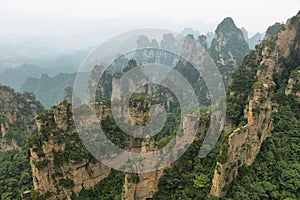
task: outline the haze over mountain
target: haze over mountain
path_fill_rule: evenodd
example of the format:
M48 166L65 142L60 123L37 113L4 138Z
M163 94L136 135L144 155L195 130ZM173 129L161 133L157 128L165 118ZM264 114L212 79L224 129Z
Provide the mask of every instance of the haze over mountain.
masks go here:
M145 7L142 3L136 2L130 2L136 6L131 7L129 2L126 3L110 1L98 6L91 6L93 3L86 3L80 0L75 3L68 0L63 2L59 1L46 2L42 3L35 0L29 0L25 2L18 0L9 1L3 0L0 3L0 25L1 29L0 38L0 74L8 69L19 67L23 65L32 65L44 68L50 68L54 71L44 71L51 76L61 72L75 72L85 56L90 50L98 44L119 33L139 28L150 27L174 30L185 34L192 33L196 38L200 35L206 35L207 45L209 48L212 38L214 37L212 33L215 29L218 23L226 16L232 17L238 27L246 27L249 38L245 38L249 45L250 49L254 49L254 47L263 37L256 32L263 32L276 21L281 22L290 16L299 6L299 1L295 0L291 0L288 5L282 2L274 4L269 1L257 1L249 3L246 7L239 2L229 1L225 3L214 0L208 4L202 4L199 2L184 2L154 1ZM5 77L12 72L10 70L1 76L10 81L0 81L3 84L8 84L16 89L19 89L22 78L12 85L13 77ZM261 18L257 15L258 11L263 11L265 6L274 12L265 13L265 17ZM151 8L155 10L159 9L162 12L156 12L156 17L153 17L153 12ZM242 14L236 10L243 10ZM241 9L235 9L238 5ZM113 12L107 11L113 8ZM223 9L226 6L229 10ZM167 8L172 5L172 9ZM251 7L256 12L251 11ZM133 11L135 8L140 9ZM122 5L122 9L118 6ZM255 23L259 20L260 23Z
M58 43L50 45L50 41L44 46L42 42L39 48L31 46L31 56L16 56L13 60L15 63L20 58L19 62L25 61L38 64L41 66L29 65L25 64L15 68L3 70L0 74L0 84L8 85L19 91L24 91L33 92L46 108L50 108L51 106L64 98L64 89L71 86L76 75L71 72L77 72L78 68L91 48L78 50L67 51L67 49L68 45L56 52L57 57L44 55L48 53L47 49L51 49L60 42L56 41ZM226 87L231 79L231 75L240 64L243 57L249 50L247 46L246 42L254 47L261 40L246 39L248 35L247 31L243 28L240 30L235 24L232 18L226 18L217 26L216 33L210 31L204 35L199 35L200 31L196 31L191 28L186 28L181 32L182 36L192 34L205 48L213 58L224 78ZM124 44L136 43L136 48L155 47L159 47L171 50L180 45L182 38L176 38L171 34L167 34L160 40L153 39L142 36L129 38ZM120 44L116 43L113 45L107 46L105 50L110 51L117 48ZM139 62L142 57L152 55L135 55L135 59ZM102 62L108 62L116 55L112 55L108 58L103 58ZM20 55L26 54L26 49L20 49L19 52ZM62 53L66 51L68 55L60 55L59 52ZM165 58L161 55L163 59L169 59L169 63L173 58ZM20 42L21 48L24 42ZM8 56L14 56L11 52ZM29 41L24 44L30 45ZM19 47L17 42L14 46ZM244 41L242 37L242 32L244 35ZM262 37L260 33L257 37ZM41 56L46 59L40 59ZM8 58L7 62L11 61Z
M47 74L43 74L40 78L33 78L33 77L26 79L26 80L22 85L20 89L20 91L25 92L33 92L36 96L36 97L46 108L50 108L58 102L64 100L65 96L65 89L68 87L73 87L74 82L76 75L76 73L61 73L57 75L50 78Z

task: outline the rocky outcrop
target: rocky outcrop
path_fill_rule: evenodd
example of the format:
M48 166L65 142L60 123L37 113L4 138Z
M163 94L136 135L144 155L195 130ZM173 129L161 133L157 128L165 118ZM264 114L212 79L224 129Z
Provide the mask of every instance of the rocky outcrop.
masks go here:
M30 153L30 162L33 175L34 189L37 194L38 198L55 199L70 199L72 194L77 194L83 189L91 189L110 173L110 169L93 158L83 146L75 130L72 118L71 106L66 102L61 102L51 110L38 117L37 122L39 125L39 133L33 136L29 139Z
M82 144L75 130L70 103L69 105L65 100L50 110L44 113L37 118L37 122L39 129L39 133L31 137L28 143L30 147L30 159L34 180L34 189L38 198L55 199L70 199L72 194L77 194L83 189L87 190L92 189L95 185L108 176L110 172L110 168L100 163L90 155ZM155 172L136 174L126 174L126 180L124 184L123 199L145 199L151 197L153 193L157 190L158 181L162 174L162 169ZM136 106L131 109L132 120L128 123L138 124L142 121L149 121L149 113L145 111L144 104L148 104L147 102L137 101ZM152 139L146 139L139 145L129 137L127 140L127 145L126 149L137 152L147 152L152 151L157 147ZM100 122L108 118L112 117L110 108L104 102L96 102L95 107L97 111L97 116ZM90 120L88 114L82 122L87 122L84 120ZM130 177L138 177L138 182L134 178L130 180ZM120 109L120 114L124 111Z
M281 60L290 59L293 54L299 55L299 44L300 40L296 37L300 35L300 14L287 22L284 31L280 32L278 36L268 36L265 40L256 50L256 60L260 60L260 64L256 68L256 81L253 85L252 93L248 97L248 103L244 112L247 121L246 125L236 129L231 133L227 133L224 144L218 157L218 161L212 182L211 195L221 197L226 195L226 188L232 181L237 174L239 168L243 165L251 165L256 157L264 140L270 135L273 128L271 114L276 111L276 105L272 105L272 97L276 84L273 79L275 77L281 76L283 71L288 70L288 66ZM298 82L299 77L294 75L299 71L295 71L290 78L285 93L290 94L294 85Z
M125 182L123 188L123 200L142 200L151 199L158 190L158 186L160 179L163 175L164 169L168 168L172 167L172 163L170 165L163 169L158 169L155 171L145 173L133 174L126 174L125 178ZM174 156L179 152L185 147L186 143L184 135L191 131L197 131L195 121L193 116L185 116L183 122L183 136L181 139L177 139L176 145L178 145L178 148L176 148L175 152L170 151L170 156ZM209 113L202 113L200 117L198 131L194 139L194 141L202 140L204 137L209 124ZM140 150L142 152L149 152L159 149L152 138L146 138L142 143ZM156 160L151 162L160 162ZM158 157L159 160L162 157Z
M299 97L300 97L300 70L296 70L292 71L290 78L289 76L288 84L285 90L285 94L288 95L293 94Z
M247 43L244 38L243 32L235 25L231 17L227 17L218 25L216 30L214 38L211 43L209 50L209 54L213 59L218 67L223 77L225 85L227 86L231 79L232 74L241 63L243 58L249 51L249 47Z
M123 188L123 192L122 199L125 200L144 200L148 198L152 198L154 193L158 190L158 185L160 177L163 175L163 169L161 169L151 172L135 174L128 174L128 172L125 176L125 180ZM140 151L145 153L148 152L156 150L156 146L153 139L148 138L143 141L141 146Z
M202 47L206 50L208 49L207 39L205 35L201 35L198 37L198 41Z
M216 31L215 32L215 36L212 42L210 49L210 53L217 65L220 64L224 66L229 65L234 65L236 69L239 65L240 65L243 58L249 51L249 48L247 43L244 38L242 31L238 28L237 28L232 19L232 18L228 17L223 20L217 27Z
M149 198L152 198L154 194L158 189L158 185L160 177L163 175L163 170L157 170L157 171L145 173L137 174L126 174L125 179L123 195L123 199L126 200L145 200Z
M1 147L0 152L6 151L14 149L20 149L25 143L27 136L37 132L37 127L35 123L35 118L43 109L42 105L37 101L36 102L35 96L31 93L20 94L16 92L8 87L4 86L0 86L0 141Z
M29 140L31 159L31 164L34 177L34 188L38 195L51 199L69 199L72 194L77 194L83 189L91 189L110 174L110 169L97 161L90 155L82 145L73 125L71 109L67 102L62 102L51 110L41 115L38 119L39 134ZM278 38L270 37L268 42L259 45L254 55L257 65L255 69L255 80L251 92L247 94L244 112L247 124L234 130L225 138L214 175L211 194L215 196L225 196L226 188L238 172L239 167L253 163L262 143L270 134L273 128L271 114L276 111L276 107L271 103L275 84L274 75L280 75L283 71L285 66L281 64L279 57L289 55L291 51L287 50L284 42L280 42L280 38L289 38L283 34L298 36L298 34L282 32ZM152 198L154 193L158 190L158 183L164 171L159 168L154 172L132 174L126 173L123 188L123 199L129 200L138 199L142 200ZM172 109L170 105L172 98L163 90L142 87L136 92L143 94L130 101L130 115L126 122L138 125L147 124L152 119L149 115L150 102L144 101L148 97L153 97L156 90L164 93L164 101L158 98L154 100L163 104L168 112ZM105 79L102 87L95 82L91 83L91 88L98 88L99 97L103 97L102 101L91 102L91 105L96 107L97 114L100 124L108 118L112 118L110 102L105 101L110 94L109 90L116 85L117 76L107 73L109 79ZM132 137L125 136L123 142L127 145L124 149L134 152L149 152L157 150L161 140L156 140L152 136L142 140L136 140ZM231 40L244 40L240 30L233 34L232 29L227 30L225 26L220 26L216 34L216 41L212 48L223 51L223 47L229 44ZM230 65L233 69L240 61L238 56L231 52L218 57L219 67ZM203 119L200 119L200 131L194 139L199 140L203 139L209 120L209 113L205 113ZM182 131L193 131L196 125L190 116L184 116ZM175 141L179 148L170 153L170 156L177 155L186 144L184 134L179 134L180 139ZM299 80L291 75L286 94L294 91ZM186 41L183 48L186 54L190 54L196 47ZM116 112L122 116L128 117L128 113L124 114L124 107L120 106ZM136 62L127 65L124 69L129 70L137 66ZM206 43L205 36L198 39L205 48ZM226 19L224 23L236 28L230 19ZM88 115L82 119L82 123L92 120ZM234 127L229 120L225 123L227 127ZM149 40L144 39L139 42L149 44ZM98 67L98 72L103 72L104 67ZM197 63L197 54L191 59ZM230 95L239 95L231 90ZM290 41L289 48L295 48ZM113 128L110 134L117 134ZM171 36L165 36L167 42L167 37L171 40ZM288 27L286 31L294 29ZM154 163L156 160L146 161ZM117 93L122 94L121 90ZM107 124L111 125L110 120ZM165 45L172 47L167 43Z

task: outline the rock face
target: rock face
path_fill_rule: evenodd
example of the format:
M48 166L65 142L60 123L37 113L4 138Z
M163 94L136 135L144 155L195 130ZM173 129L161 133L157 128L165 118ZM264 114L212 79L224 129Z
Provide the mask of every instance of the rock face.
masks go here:
M38 198L57 199L70 199L71 193L78 194L83 189L91 189L99 182L103 179L110 173L110 169L93 158L85 149L82 145L80 140L75 130L72 118L71 107L67 102L61 102L51 110L39 117L37 122L39 125L39 133L33 137L31 137L29 142L30 148L30 162L32 169L34 184L34 189L38 196Z
M211 43L209 50L210 55L214 60L220 71L223 76L224 81L227 86L231 78L231 75L235 70L241 63L243 58L249 51L249 47L247 43L244 38L243 32L238 28L237 28L232 19L228 17L223 20L217 27L214 38Z
M163 173L162 169L155 172L136 174L126 174L125 182L123 188L123 199L145 199L153 197L153 194L157 191L157 187L159 180ZM138 63L143 62L143 60L149 61L149 59L158 60L163 63L165 61L173 61L173 58L168 59L164 57L164 53L158 51L148 50L145 52L138 52L135 56L139 58ZM158 147L153 144L154 143L148 144L144 140L138 148L133 140L129 139L127 150L138 152L142 151L149 152L154 150ZM195 55L195 49L200 47L195 46L187 39L183 41L183 55L192 55L192 59L195 63L199 63L201 55ZM142 112L137 112L137 108L143 106L136 102L137 104L136 108L131 113L131 119L130 123L136 124L140 124L140 122L149 121L148 113ZM175 46L175 40L173 36L167 33L161 43L161 47L172 50ZM105 89L107 85L111 86L108 88L114 88L116 80L115 76L110 74L111 79L111 83L106 82L101 85L98 85L98 90L100 91L99 96L102 97L107 93ZM184 131L191 131L194 129L194 125L191 120L185 117L184 124ZM138 42L138 46L142 48L149 46L149 39L141 36ZM182 66L178 65L177 69L181 72L185 75L189 76L191 74L185 74L189 69L186 63L183 62ZM199 36L198 41L203 48L207 50L207 42L205 36ZM148 91L146 88L141 88L138 92L152 96L153 94L151 87L148 87ZM110 112L107 110L103 112L104 107L100 105L98 109L99 109L98 117L102 119L105 114ZM231 37L235 37L233 33L226 33L227 35L222 35L222 39L229 42ZM200 83L196 82L198 78L197 73L193 73L193 78L195 86ZM196 139L201 139L204 137L205 133L201 132ZM169 111L171 98L166 103L167 110ZM234 67L237 67L237 61L235 60ZM227 59L231 59L236 59L234 56ZM123 111L119 109L118 113L122 113ZM91 88L96 87L95 83ZM227 65L230 60L226 60ZM121 94L120 91L115 93ZM237 29L234 25L233 29ZM224 32L220 31L220 35ZM230 41L227 45L231 45ZM181 145L185 145L183 141ZM204 96L205 100L204 101L208 99ZM166 92L165 96L169 94ZM244 42L243 38L240 39ZM234 46L233 49L238 47ZM248 48L244 51L248 51ZM192 77L186 77L189 79ZM175 154L178 152L172 152ZM203 50L200 50L201 53Z
M228 133L219 156L217 165L212 182L211 195L221 197L225 195L227 186L231 183L241 166L252 164L260 150L261 144L270 134L273 128L271 115L277 108L272 101L274 91L276 87L276 78L282 74L286 67L282 59L286 59L295 54L299 57L299 16L289 21L282 32L277 36L269 36L247 59L252 60L251 65L245 61L245 68L250 72L249 77L254 82L246 83L242 82L238 85L249 84L250 91L240 94L236 88L230 88L229 97L242 96L245 101L241 109L242 117L246 119L246 125L242 125ZM41 114L37 121L40 132L29 139L31 162L34 180L34 189L39 198L54 199L70 199L72 194L76 195L83 189L93 189L96 184L100 182L110 174L111 170L93 158L82 145L75 129L70 105L66 102L62 102L58 106L54 106L51 110ZM219 67L228 67L234 69L242 62L240 57L248 51L247 45L241 45L245 52L235 54L232 50L226 51L227 47L233 45L232 40L239 40L244 43L242 32L236 28L232 20L228 18L219 25L212 47L219 54L215 57ZM122 198L126 200L142 200L151 199L158 188L158 184L163 174L163 169L153 172L134 174L126 173L123 185ZM145 98L153 96L156 90L150 87L142 87L137 91L143 95L130 102L130 120L125 122L139 125L149 123L150 119L149 115L150 101L145 101ZM115 84L117 77L108 73L102 87L95 82L90 83L91 88L98 88L98 95L104 101L97 101L95 106L98 119L103 126L106 119L112 118L110 107L106 100L111 95L109 91ZM118 138L127 145L124 149L134 152L150 152L158 149L160 140L155 140L152 136L142 140L136 140L131 137ZM290 77L285 91L287 95L292 93L299 94L299 70L295 70ZM200 131L194 140L201 140L205 135L205 131L209 123L209 113L205 113L200 120ZM196 125L190 116L184 116L182 131L193 131ZM172 97L168 96L168 92L161 90L165 98L163 104L168 112L172 110ZM184 40L184 49L187 55L196 48ZM172 48L173 37L166 35L163 45ZM229 118L226 123L227 130L238 125ZM149 45L150 41L146 38L140 37L140 46ZM185 146L184 137L178 142L179 148L174 151L179 151ZM198 39L205 48L207 43L205 37L201 36ZM121 117L124 111L122 105L117 112ZM82 119L83 123L91 120L88 115ZM105 68L97 67L96 72L101 73ZM110 134L118 134L113 127ZM179 152L170 152L170 157L175 155ZM195 62L197 62L197 55L192 55ZM137 62L128 68L137 66ZM111 125L111 120L105 123ZM158 97L155 101L160 102ZM197 81L195 76L195 86Z
M27 136L37 132L37 127L35 122L35 118L43 109L42 105L36 100L34 95L30 93L21 94L17 93L12 89L5 86L0 86L0 139L1 147L0 152L14 149L22 147L24 145Z
M157 171L145 173L142 173L138 175L127 174L125 177L124 189L123 194L123 199L126 200L145 200L148 198L152 198L154 193L158 190L157 186L158 186L159 179L162 175L163 174L163 170L159 170ZM136 181L138 182L133 182Z
M300 70L294 70L289 78L288 83L288 84L285 90L285 94L288 95L293 94L299 97L300 97Z
M297 16L289 20L285 26L285 30L280 32L277 36L268 36L265 40L256 50L255 54L256 58L254 60L259 61L259 65L254 69L256 73L255 72L256 81L253 85L251 95L248 96L248 103L244 112L247 123L246 125L236 129L231 133L228 134L221 151L218 157L218 161L212 182L211 195L221 197L226 195L226 188L232 181L238 172L238 169L243 165L251 165L259 152L263 141L270 135L273 128L271 114L276 111L276 105L272 104L273 93L276 85L274 77L280 77L285 70L288 70L288 66L281 60L287 60L292 58L295 54L299 57L300 53L299 48L300 38L299 40L300 30L300 13ZM293 88L299 81L299 75L297 70L292 73L285 91L286 94L293 92ZM231 91L231 95L239 95L235 91Z
M158 186L160 179L163 175L164 169L158 169L158 170L151 172L135 174L126 174L125 178L125 182L123 188L123 200L144 200L151 199L154 195L154 193L158 191ZM203 113L200 117L199 129L194 139L194 141L200 140L204 138L209 122L209 113ZM188 134L185 132L197 131L195 121L192 116L185 116L183 122L183 135ZM145 139L142 143L140 150L142 152L150 152L158 149L153 140L149 138L150 139ZM180 139L175 143L179 146L175 151L171 151L169 156L175 155L183 149L186 144L184 138ZM169 168L173 166L171 165L166 167ZM157 158L160 159L160 157Z
M80 140L76 132L72 118L71 106L66 101L59 104L37 118L37 122L39 129L39 133L31 137L28 143L30 147L30 162L32 169L34 180L34 189L38 198L57 199L70 199L72 194L77 194L83 189L89 190L102 180L109 175L111 169L94 159L86 150L82 145ZM158 181L162 174L163 170L159 170L155 172L136 174L126 174L126 180L124 184L123 199L143 199L150 198L157 189ZM128 139L128 145L127 149L138 152L146 152L153 151L156 147L153 140L147 139L143 141L141 145L137 145L135 141ZM101 102L97 102L96 105L98 119L101 121L111 116L111 109ZM137 102L138 106L131 110L134 121L130 122L138 124L141 119L149 119L143 110L139 110L138 107L143 107L142 103ZM85 120L90 120L87 115Z
M32 168L34 183L34 189L38 198L55 199L70 199L72 194L77 194L83 189L87 190L91 189L109 175L110 169L93 158L82 146L74 127L72 117L71 106L66 102L61 102L50 110L44 113L37 118L37 122L39 129L39 133L31 137L28 143L30 147L30 163ZM159 178L163 175L163 169L158 169L157 171L137 174L126 174L123 189L122 198L125 200L136 200L134 199L144 200L152 197L158 189ZM125 139L128 145L126 148L128 151L141 152L145 153L153 151L157 149L157 145L153 138L148 137L140 143L129 138ZM144 107L145 102L149 106L147 101L143 102L136 101L137 105L131 110L131 114L134 120L129 123L139 124L142 119L149 121L149 117L145 111L137 108ZM98 102L96 105L98 119L102 121L107 118L111 118L111 111L109 107L102 102ZM183 131L195 131L195 124L192 117L186 116L183 121ZM205 134L205 129L209 115L204 115L200 130L201 130L195 139L203 138ZM177 151L180 151L186 144L183 136L182 140L178 140L178 147ZM175 155L179 152L170 152L170 154ZM87 115L85 120L90 120Z
M156 192L160 177L163 175L163 169L161 169L156 171L144 173L134 174L126 174L125 176L125 180L123 188L123 194L122 199L125 200L144 200L148 198L152 198L154 193ZM153 151L156 149L156 145L155 145L153 140L151 139L147 139L143 141L141 146L140 151L144 153L148 152Z
M228 17L223 20L217 27L215 31L215 36L212 42L210 49L211 56L213 57L217 65L218 64L226 65L230 64L234 64L236 67L240 65L243 58L249 51L249 49L248 45L245 40L242 31L238 28L237 28L232 19ZM233 51L229 50L232 49Z

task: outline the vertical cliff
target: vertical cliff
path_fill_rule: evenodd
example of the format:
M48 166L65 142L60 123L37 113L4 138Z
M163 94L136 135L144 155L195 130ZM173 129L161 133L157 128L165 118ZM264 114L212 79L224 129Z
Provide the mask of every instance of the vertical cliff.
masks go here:
M85 148L75 130L72 114L71 105L65 101L55 106L50 110L43 112L37 119L37 124L39 129L38 133L30 137L27 144L30 148L30 162L33 174L34 192L33 196L37 199L71 199L72 194L76 196L84 190L91 190L111 173L111 169L94 159ZM130 137L121 137L121 132L118 128L110 130L115 125L109 120L112 116L110 107L106 104L102 102L96 102L97 116L104 129L108 129L107 136L111 138L117 145L123 144L128 151L143 152L153 151L156 146L153 140L147 139L141 142ZM162 174L162 169L157 172L135 174L126 174L125 177L123 199L145 199L151 197L157 187L158 180ZM145 105L147 108L149 102L138 100L130 103L137 105L131 109L132 121L129 123L138 124L144 121L149 121L149 113L145 111ZM89 120L89 116L82 120ZM119 137L115 138L117 133ZM117 142L123 138L123 141Z
M84 189L91 189L99 182L106 177L110 173L110 169L93 158L81 143L81 141L78 135L75 131L74 124L72 117L71 106L66 101L60 103L52 108L52 109L43 113L38 117L37 122L39 129L38 133L30 138L28 142L30 149L30 162L32 170L35 195L36 199L71 199L72 194L77 194Z
M30 161L33 173L35 195L36 199L63 199L95 197L103 198L103 194L98 192L100 187L114 188L114 184L118 181L118 191L112 191L113 195L106 197L127 200L166 199L171 198L194 199L202 199L207 197L209 191L212 196L223 197L242 166L251 165L260 151L261 146L265 139L271 135L273 128L273 115L278 109L278 103L273 100L283 84L285 95L299 96L300 68L300 63L294 59L300 57L299 48L299 15L287 22L285 26L274 34L268 35L262 44L258 45L255 51L251 51L242 62L241 57L249 50L242 44L243 51L236 55L230 47L230 41L237 40L243 43L243 36L230 19L225 19L223 24L217 29L215 38L211 48L219 52L216 58L219 67L228 67L234 69L241 63L241 67L233 75L233 80L229 88L226 130L221 142L221 151L215 149L204 159L199 159L198 152L209 122L209 112L201 112L200 117L200 128L194 142L188 150L180 159L163 170L158 170L154 172L134 174L124 173L117 174L112 170L97 161L89 154L81 143L75 129L70 105L66 102L61 102L50 110L43 113L37 118L38 134L33 135L28 142L30 149ZM117 145L129 151L138 152L151 152L166 145L180 127L176 124L179 111L173 106L177 103L170 92L158 87L154 89L150 86L139 88L130 100L130 118L129 123L139 125L148 124L151 119L149 112L152 100L164 106L168 115L167 124L161 135L144 139L137 139L127 135L118 128L112 117L109 99L110 92L123 70L129 70L139 65L132 60L118 75L108 71L101 83L90 82L91 90L97 88L97 98L95 104L98 118L109 139ZM182 66L177 65L177 69L192 79L191 83L194 87L199 89L199 74L187 73L188 66L181 62ZM188 116L184 116L182 131L190 131L195 129L195 123ZM187 55L196 48L186 40L183 44ZM165 37L165 45L171 48L173 39L170 35ZM150 44L149 39L141 38L140 45ZM200 37L199 41L206 49L206 41L204 37ZM179 148L175 151L180 151L184 146L184 142L179 140ZM103 72L104 68L96 66L95 73ZM218 163L215 170L213 170L216 154ZM121 106L118 111L121 116L123 111ZM198 55L192 55L195 63ZM89 120L89 115L81 121ZM171 157L178 152L170 152ZM153 53L149 52L143 56L148 56ZM81 109L88 108L88 105L84 105ZM241 48L238 45L232 48Z
M238 73L250 71L249 75L245 73L236 76L237 79L248 75L253 76L254 83L250 81L243 83L251 88L249 91L243 90L242 86L238 86L240 80L234 79L231 88L229 96L229 105L239 111L244 113L243 117L238 113L234 116L231 107L228 117L232 124L237 125L241 118L246 118L246 125L240 124L240 127L228 133L224 137L224 143L217 159L218 161L212 182L211 195L220 197L225 196L227 188L237 174L240 167L244 165L251 165L256 157L264 140L269 137L273 129L273 124L272 113L277 111L277 106L273 99L275 90L281 86L278 84L284 84L283 78L288 76L288 83L284 93L288 95L293 92L297 92L293 89L297 85L299 77L297 75L299 71L295 68L299 65L300 21L300 14L287 21L283 29L278 30L276 34L267 36L265 39L249 57L245 59L243 65ZM232 99L242 102L244 106L240 107Z
M157 186L163 170L156 171L158 172L135 174L126 174L123 190L123 199L143 199L152 198L153 194L157 191ZM176 69L190 80L197 90L201 89L199 96L201 99L201 103L205 104L208 100L207 94L207 90L203 89L205 86L203 82L199 81L199 73L192 69L189 65L190 64L183 61L177 64ZM220 50L224 51L223 46L227 46L233 45L232 40L236 40L235 36L239 38L239 32L235 33L236 29L235 25L231 27L228 34L223 36L224 30L219 31L221 36L224 43L220 44ZM192 55L192 59L195 63L199 63L199 55L189 51L194 51L196 47L187 40L183 42L183 54ZM148 50L139 55L140 51L134 56L141 56L139 61L153 59L160 59L164 60L164 54L160 54L157 52ZM137 145L138 142L131 138L128 139L126 149L137 152L145 150L145 141L140 144L142 145ZM131 123L136 124L143 121L149 121L149 117L144 113L133 111L131 114ZM168 130L162 138L157 138L150 148L147 148L147 151L152 151L156 149L164 142L168 141L167 138L173 133ZM172 39L172 35L165 35L161 45L167 48L172 48L175 44L175 40ZM105 90L107 83L101 83L101 79L99 84L97 86L100 92L99 99L104 98L101 94L105 93ZM149 45L149 39L141 36L139 42L140 48ZM227 64L230 63L230 59L234 59L234 67L237 67L237 62L240 62L238 56L234 55L225 59ZM202 36L199 36L198 41L206 50L207 46L206 38ZM114 74L113 74L109 84L110 88L114 88L115 82L118 77ZM165 103L168 112L171 110L170 105L174 99L170 96ZM169 92L157 87L155 92L163 92L158 95L169 96ZM137 92L153 96L152 89L150 91L142 88ZM193 129L194 126L188 120L184 120L186 129ZM127 70L126 68L130 69L137 66L137 64L131 65L129 65L123 69L121 73ZM231 47L236 52L239 47L240 46L236 45ZM201 140L204 135L203 131L201 135L196 140ZM137 105L136 109L142 105ZM245 52L249 50L246 47ZM95 83L91 88L96 86ZM121 109L118 113L122 113ZM119 90L118 94L121 94ZM242 37L241 41L243 41Z
M125 200L144 200L148 198L152 198L154 193L158 190L157 186L160 178L161 177L163 173L163 169L162 169L155 171L151 172L134 174L126 174L125 176L125 180L123 188L123 194L122 199ZM156 146L153 139L148 138L143 141L141 145L140 152L146 153L147 152L154 151L156 148Z
M165 170L177 168L179 164L183 159L179 158L179 160L163 169L160 169L152 172L133 174L126 174L125 179L123 190L123 200L145 200L154 198L156 192L160 192L158 184L159 186L162 176L164 179L164 175ZM197 127L193 116L185 116L183 122L183 135L187 134L187 132L194 131L198 131L194 139L194 143L198 143L203 140L204 137L209 124L209 113L204 112L200 116L199 127L197 130L196 127ZM159 149L159 145L153 141L153 139L148 138L143 141L141 147L140 152L148 152ZM176 143L178 147L175 151L179 152L183 149L186 144L181 139ZM177 154L177 152L171 151L168 156L172 156ZM157 161L152 162L159 162L159 160L155 160ZM161 156L159 159L163 159ZM186 155L184 156L186 160ZM195 153L198 154L198 151Z
M243 58L249 51L249 47L247 43L244 38L243 33L234 23L233 18L227 17L218 25L215 31L215 36L212 42L209 50L211 55L217 64L226 65L234 65L236 69L241 63Z
M42 105L36 100L34 95L30 93L26 93L22 94L16 92L8 87L4 86L0 86L0 141L0 152L6 151L14 149L19 149L23 147L25 143L28 136L36 132L37 132L37 127L35 122L35 118L43 109Z
M225 85L227 86L231 79L232 74L241 63L244 57L249 51L249 47L243 35L243 33L235 24L231 17L227 17L218 25L215 31L215 35L212 41L209 49L209 53L215 62L221 73L223 77Z

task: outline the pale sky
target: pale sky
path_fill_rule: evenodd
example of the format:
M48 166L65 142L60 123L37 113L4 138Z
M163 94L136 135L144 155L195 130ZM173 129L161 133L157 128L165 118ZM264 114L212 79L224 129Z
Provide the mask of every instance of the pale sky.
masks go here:
M192 27L197 30L201 30L214 29L217 24L225 17L229 16L233 18L238 27L243 27L252 32L264 32L268 26L276 22L284 22L298 12L300 8L300 0L204 0L152 0L148 1L142 0L0 0L0 35L16 33L42 33L49 32L48 27L55 32L59 29L62 32L68 33L66 24L85 24L97 22L102 25L102 29L108 28L117 29L121 27L125 30L133 28L141 28L145 27L158 28L165 28L179 31L185 27ZM88 30L91 26L82 27ZM201 26L208 26L202 29Z

